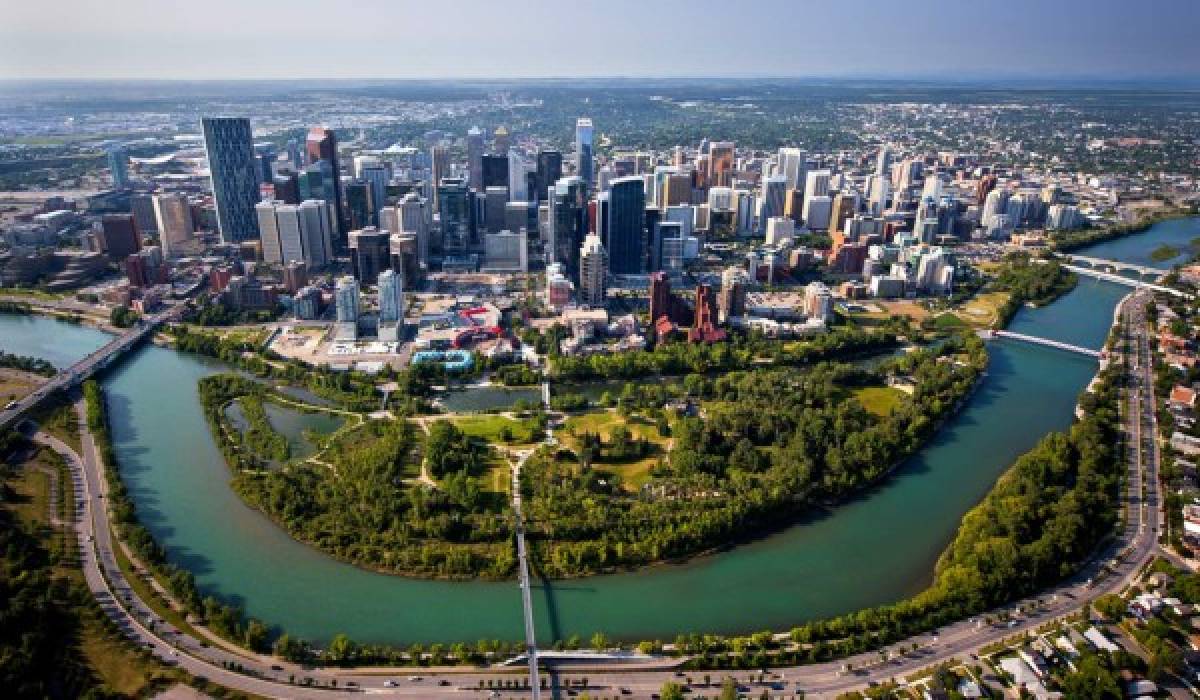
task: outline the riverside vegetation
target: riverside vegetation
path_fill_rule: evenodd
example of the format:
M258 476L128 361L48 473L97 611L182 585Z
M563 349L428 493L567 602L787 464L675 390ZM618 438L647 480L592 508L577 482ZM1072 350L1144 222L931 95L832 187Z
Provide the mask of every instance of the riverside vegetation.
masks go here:
M673 652L696 654L691 665L697 668L746 668L826 660L885 645L1030 593L1076 569L1109 533L1115 520L1120 469L1116 387L1122 367L1104 371L1093 391L1080 397L1085 416L1067 432L1052 434L1016 462L981 503L966 515L955 538L939 561L932 586L912 599L795 627L783 642L766 631L745 636L679 635ZM138 522L115 469L103 416L103 400L96 384L86 384L90 422L97 433L114 488L113 503L121 518L120 530L189 609L225 637L262 650L269 643L262 623L244 619L237 608L198 596L191 574L166 562L163 552ZM407 650L383 645L363 646L339 634L321 658L339 664L374 663L413 664L446 663L486 663L520 650L522 644L487 639L473 645L414 645ZM274 640L273 652L287 659L311 661L317 657L308 642L283 633ZM662 640L646 640L636 645L647 652L663 649ZM614 642L597 632L592 646L610 645ZM690 375L686 383L695 387L709 379ZM581 641L576 638L555 643L560 646L577 647ZM966 356L984 352L979 347Z
M533 566L545 576L565 578L636 567L704 552L746 535L786 526L813 504L835 502L875 480L919 447L967 394L986 366L986 353L977 337L962 335L933 350L917 351L870 371L836 363L817 363L804 373L782 368L736 370L719 376L689 375L687 398L707 414L705 420L686 415L673 420L662 411L625 404L618 422L655 425L655 443L620 424L606 435L585 432L568 448L542 448L526 462L522 486L530 516ZM319 457L263 469L283 440L260 412L245 409L269 398L270 390L261 383L233 374L202 379L200 393L207 418L233 472L236 491L299 539L355 564L391 573L448 578L507 578L515 573L515 554L506 493L493 489L490 470L508 471L504 447L467 434L449 420L430 420L424 436L407 420L369 420L331 436ZM868 412L853 394L858 388L883 385L888 376L909 377L914 390L885 412ZM828 353L857 338L856 348L894 342L887 334L854 332L816 346ZM639 484L623 483L624 465L657 456ZM225 406L238 399L250 425L240 432L226 418ZM674 357L686 351L665 347L647 355ZM535 412L531 419L540 425L545 419ZM751 355L736 363L751 365Z

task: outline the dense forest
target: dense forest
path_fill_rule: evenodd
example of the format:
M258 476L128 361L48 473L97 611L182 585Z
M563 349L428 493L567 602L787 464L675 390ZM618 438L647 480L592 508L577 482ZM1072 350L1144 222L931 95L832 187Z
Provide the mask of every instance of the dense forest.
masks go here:
M1118 416L1118 384L1123 367L1105 369L1099 382L1079 400L1085 416L1066 431L1050 434L1017 460L980 504L965 515L955 537L938 561L932 586L913 597L895 604L866 609L830 619L811 622L792 629L786 650L766 632L735 639L709 635L680 635L675 641L678 652L698 655L691 663L696 668L727 667L760 668L768 664L788 664L824 661L881 647L1032 594L1074 572L1113 531L1117 521L1120 482L1123 473Z
M631 496L621 489L619 481L596 467L619 450L642 454L638 441L611 436L604 444L586 438L581 455L564 450L538 455L525 464L523 479L534 560L540 572L551 577L566 577L634 566L693 554L721 545L739 537L788 524L811 504L837 501L878 479L927 440L939 422L967 395L987 364L986 352L977 337L963 336L938 349L914 352L873 372L841 364L820 363L804 373L782 368L740 371L687 383L703 407L703 415L680 417L670 428L674 449L651 471L651 479ZM869 413L849 391L882 382L881 373L908 376L915 382L915 391L884 416Z

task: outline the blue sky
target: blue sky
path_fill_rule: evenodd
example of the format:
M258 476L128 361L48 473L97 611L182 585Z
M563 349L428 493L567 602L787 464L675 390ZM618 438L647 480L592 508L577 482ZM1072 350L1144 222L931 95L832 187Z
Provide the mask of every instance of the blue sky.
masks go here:
M0 79L71 78L501 78L593 76L837 76L975 78L985 77L1200 78L1200 0L720 0L552 0L420 0L107 0L11 0L0 24Z

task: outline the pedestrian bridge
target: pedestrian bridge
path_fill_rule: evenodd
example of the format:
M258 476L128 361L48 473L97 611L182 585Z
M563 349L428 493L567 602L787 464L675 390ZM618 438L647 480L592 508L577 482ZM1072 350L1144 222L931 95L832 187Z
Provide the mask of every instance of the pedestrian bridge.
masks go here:
M1105 272L1094 268L1064 263L1062 267L1072 272L1131 287L1148 289L1181 298L1192 299L1193 295L1168 287L1156 284L1144 282L1139 279L1135 279L1121 275Z
M981 331L980 335L986 339L995 338L1010 339L1067 351L1099 359L1103 354L1099 351L1085 347L1045 338L1002 330L994 331Z
M1148 276L1158 280L1168 272L1162 269L1132 263L1085 256L1067 254L1063 256L1069 263L1082 263L1088 267L1102 271L1101 268L1106 268L1114 272L1119 272L1123 271L1134 272L1141 276Z

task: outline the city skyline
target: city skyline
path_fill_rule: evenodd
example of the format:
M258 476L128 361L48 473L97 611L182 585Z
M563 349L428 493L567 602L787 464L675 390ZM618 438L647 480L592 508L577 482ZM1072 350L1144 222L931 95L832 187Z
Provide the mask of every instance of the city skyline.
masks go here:
M347 28L342 44L372 46L372 52L332 51L313 55L307 42L285 40L327 14L317 2L236 4L229 0L216 0L198 14L182 3L130 0L97 8L79 0L68 0L60 13L45 13L35 6L10 7L0 37L0 80L91 79L246 80L259 79L497 79L597 77L821 77L979 79L1187 79L1200 72L1200 50L1188 34L1200 21L1200 5L1182 0L1154 3L1152 12L1114 0L1097 2L950 4L925 0L900 6L862 0L833 6L772 0L741 7L732 22L725 6L710 2L666 2L643 7L624 1L563 12L559 6L538 0L516 10L470 1L453 8L365 1L341 8L329 40L338 44L338 27ZM765 44L760 33L772 28Z

